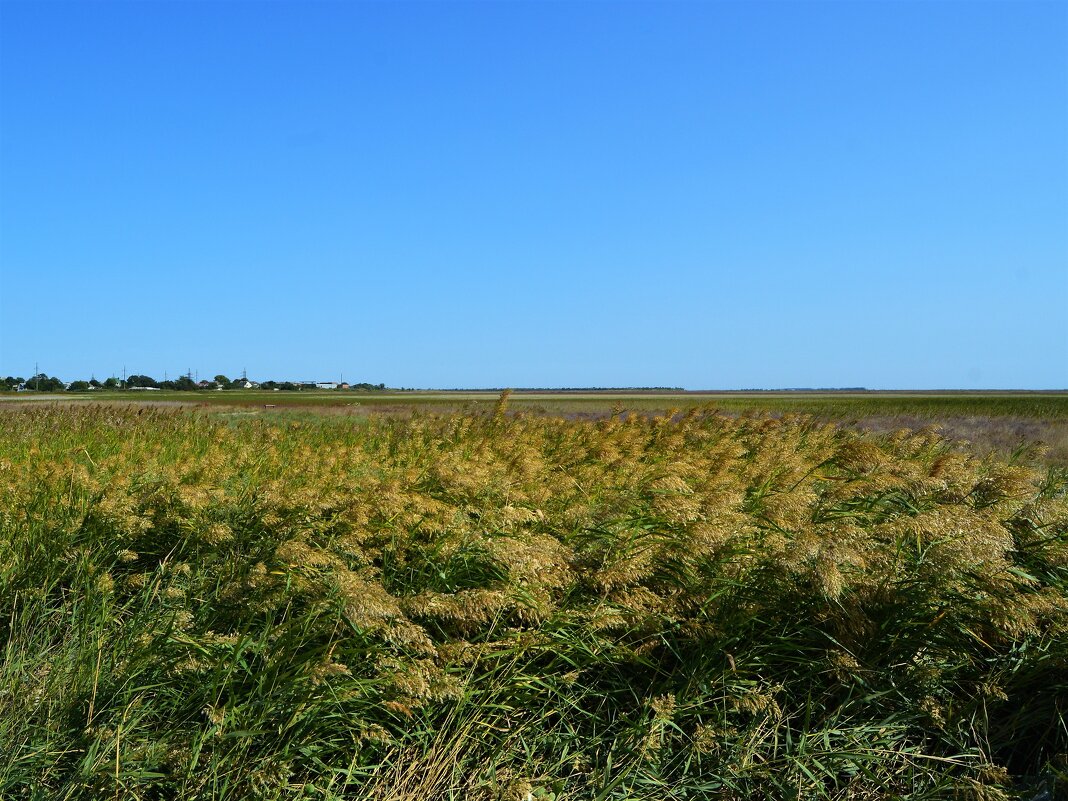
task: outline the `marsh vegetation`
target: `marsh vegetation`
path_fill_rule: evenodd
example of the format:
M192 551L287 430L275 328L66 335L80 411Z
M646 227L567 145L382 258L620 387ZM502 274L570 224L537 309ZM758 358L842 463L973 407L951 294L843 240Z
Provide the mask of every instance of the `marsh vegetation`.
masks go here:
M606 414L597 419L506 412L507 397L479 411L362 416L220 415L188 410L97 405L6 408L0 418L0 619L5 651L0 674L0 797L34 799L727 799L1028 798L1065 791L1068 700L1068 474L1023 452L1015 458L964 452L933 432L860 433L804 415L731 415L698 407L681 414Z

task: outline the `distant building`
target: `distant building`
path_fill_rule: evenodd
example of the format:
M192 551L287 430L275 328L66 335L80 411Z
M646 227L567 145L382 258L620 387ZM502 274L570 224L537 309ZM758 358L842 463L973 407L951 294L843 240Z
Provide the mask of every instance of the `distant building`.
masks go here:
M316 382L316 388L324 390L334 390L338 389L339 385L337 382Z

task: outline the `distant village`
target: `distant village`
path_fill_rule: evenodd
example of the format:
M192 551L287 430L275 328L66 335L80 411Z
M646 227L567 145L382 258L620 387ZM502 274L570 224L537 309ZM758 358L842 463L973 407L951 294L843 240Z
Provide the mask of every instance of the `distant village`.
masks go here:
M191 374L181 375L174 379L155 380L151 376L135 374L121 377L113 376L101 381L93 377L88 380L65 381L41 372L29 378L6 376L0 384L0 391L27 392L87 392L117 390L140 391L217 391L240 390L294 391L317 390L358 391L386 391L385 384L357 383L350 384L344 381L255 381L244 375L233 380L221 374L210 380L201 380Z

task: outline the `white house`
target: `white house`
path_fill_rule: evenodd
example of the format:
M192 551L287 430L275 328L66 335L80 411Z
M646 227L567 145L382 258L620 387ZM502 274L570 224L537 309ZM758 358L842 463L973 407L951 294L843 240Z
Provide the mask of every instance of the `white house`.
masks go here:
M316 386L318 389L329 390L335 390L339 387L337 382L316 382Z

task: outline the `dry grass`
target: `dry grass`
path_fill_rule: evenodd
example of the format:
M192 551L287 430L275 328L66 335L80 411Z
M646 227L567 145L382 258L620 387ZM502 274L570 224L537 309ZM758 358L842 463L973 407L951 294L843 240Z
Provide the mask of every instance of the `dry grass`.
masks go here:
M1068 741L1068 477L1035 461L961 452L933 432L863 435L804 417L733 417L709 411L585 420L508 413L506 398L478 413L395 417L211 415L166 409L39 406L0 415L0 595L6 651L0 671L0 797L44 799L269 798L491 799L1008 798L1063 778Z

